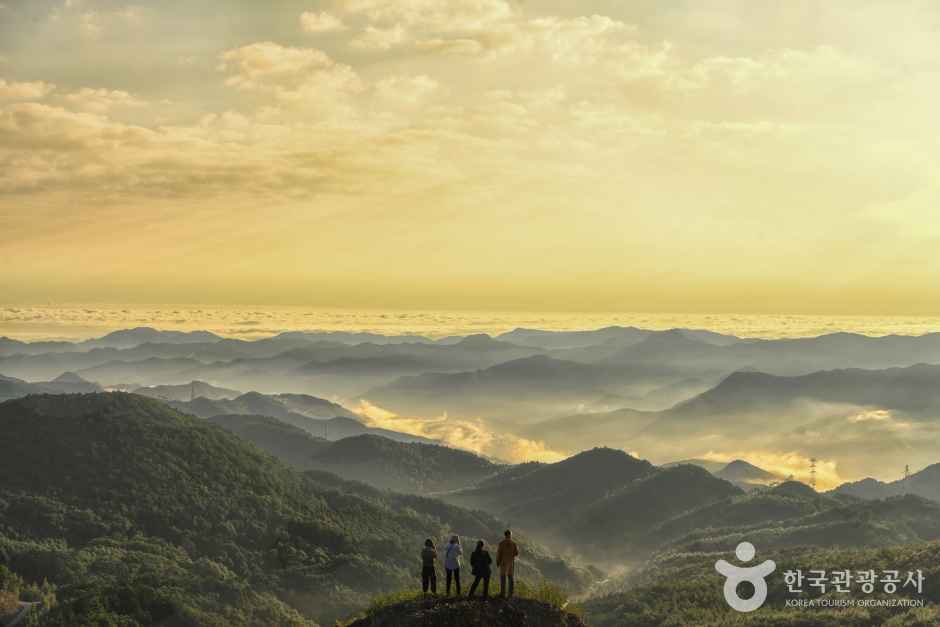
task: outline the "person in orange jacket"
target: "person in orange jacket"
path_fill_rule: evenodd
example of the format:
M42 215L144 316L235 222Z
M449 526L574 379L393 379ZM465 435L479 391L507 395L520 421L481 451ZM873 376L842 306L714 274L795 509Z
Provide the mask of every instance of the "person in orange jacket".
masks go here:
M507 578L508 580L508 596L512 598L514 590L514 563L519 554L518 546L512 539L512 531L506 530L504 534L504 540L500 542L497 552L496 564L500 572L500 597L504 599L507 595Z

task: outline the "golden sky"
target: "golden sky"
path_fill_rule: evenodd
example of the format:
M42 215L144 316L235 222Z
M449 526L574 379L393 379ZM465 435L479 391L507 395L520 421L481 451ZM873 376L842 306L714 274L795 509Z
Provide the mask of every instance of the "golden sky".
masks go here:
M929 0L908 2L845 0L775 2L647 0L416 0L248 1L0 0L0 302L98 302L291 304L357 307L912 314L940 313L940 155L940 4Z

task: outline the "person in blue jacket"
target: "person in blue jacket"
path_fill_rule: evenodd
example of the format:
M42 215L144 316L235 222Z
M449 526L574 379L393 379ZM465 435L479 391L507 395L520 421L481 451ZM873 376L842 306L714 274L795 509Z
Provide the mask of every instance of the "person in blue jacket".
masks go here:
M453 578L456 588L456 595L461 596L460 568L463 551L458 535L453 535L444 551L444 563L446 574L446 594L450 596L451 584Z

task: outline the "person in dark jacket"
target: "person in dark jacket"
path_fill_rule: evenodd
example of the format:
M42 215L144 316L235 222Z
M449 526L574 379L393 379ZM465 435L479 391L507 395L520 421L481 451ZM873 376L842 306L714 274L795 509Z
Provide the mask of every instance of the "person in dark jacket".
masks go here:
M489 585L491 574L491 569L492 559L488 551L484 548L485 544L483 540L479 540L476 545L476 549L470 555L471 572L474 576L474 580L469 590L468 597L473 597L476 589L481 580L483 581L483 600L488 598Z
M421 553L422 563L422 588L423 594L427 594L430 587L431 593L436 595L436 570L435 566L437 558L437 553L432 540L428 538Z

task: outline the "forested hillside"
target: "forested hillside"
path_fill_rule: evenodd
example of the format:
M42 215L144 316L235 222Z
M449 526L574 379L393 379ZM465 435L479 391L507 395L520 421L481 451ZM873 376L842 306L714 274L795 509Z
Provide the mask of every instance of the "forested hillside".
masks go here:
M9 569L28 582L48 581L58 587L58 607L45 617L48 625L74 625L99 614L120 623L120 615L147 624L134 616L171 617L180 624L217 625L309 625L315 620L327 624L366 603L370 595L416 585L419 549L425 537L442 538L451 533L496 540L504 524L492 518L428 499L387 494L321 472L298 473L249 443L203 420L186 416L153 399L119 393L30 397L0 404L0 477L0 555ZM525 558L519 573L534 580L546 576L572 590L585 586L589 575L523 540Z
M587 623L593 627L667 627L693 625L697 627L925 627L940 624L940 613L936 606L940 599L940 543L918 543L884 549L832 548L796 548L783 551L763 551L758 544L757 560L775 560L776 569L767 579L769 594L763 608L748 615L730 609L721 594L725 579L715 571L715 561L720 558L734 560L733 551L699 553L679 552L663 554L627 579L621 591L587 601L585 605ZM851 594L839 594L828 588L826 596L831 599L848 599L923 600L924 608L883 607L817 608L786 608L787 599L819 599L824 594L804 581L799 593L789 591L783 575L787 570L808 573L812 570L825 570L827 574L837 570L862 571L873 570L880 576L883 571L898 571L904 574L921 570L924 577L922 593L911 586L901 586L893 593L886 593L880 583L867 594L853 581Z

